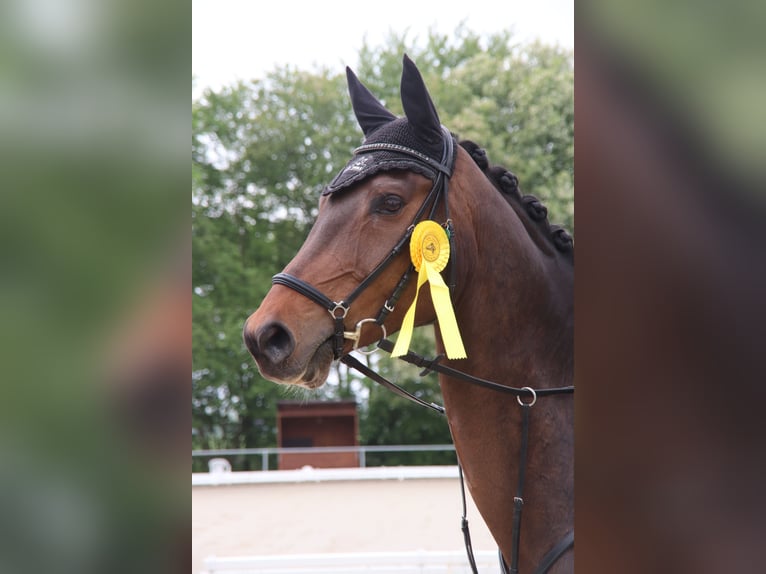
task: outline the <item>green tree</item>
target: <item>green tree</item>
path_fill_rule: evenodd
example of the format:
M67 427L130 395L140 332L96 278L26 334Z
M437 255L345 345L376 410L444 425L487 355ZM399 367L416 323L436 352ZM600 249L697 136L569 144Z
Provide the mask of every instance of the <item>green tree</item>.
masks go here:
M275 71L265 79L237 85L217 92L208 91L193 105L192 180L193 254L193 446L197 448L272 446L276 441L276 401L285 396L284 389L262 379L240 339L244 321L271 287L270 277L288 263L304 240L315 215L319 192L332 173L338 170L360 138L355 131L347 104L342 100L345 87L339 75L311 74L286 68Z

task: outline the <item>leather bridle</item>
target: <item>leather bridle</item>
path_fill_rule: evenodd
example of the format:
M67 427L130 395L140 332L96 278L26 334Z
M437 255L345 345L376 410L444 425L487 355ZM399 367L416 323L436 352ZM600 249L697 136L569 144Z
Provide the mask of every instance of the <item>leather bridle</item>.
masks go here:
M442 126L443 138L443 151L441 161L437 161L419 151L402 145L387 143L377 143L362 145L354 150L355 155L381 151L401 154L435 171L435 176L432 187L403 235L388 254L347 297L339 301L334 301L308 282L287 273L278 273L272 279L272 284L285 286L290 288L313 301L328 311L334 323L334 331L332 336L333 352L335 360L341 359L346 338L354 341L353 349L357 351L363 326L367 323L373 323L379 326L386 338L384 322L389 313L393 311L396 302L406 286L413 269L411 265L402 276L391 295L384 303L376 318L363 319L356 323L354 332L346 330L345 319L352 304L408 245L415 226L431 204L429 219L433 217L440 202L444 205L446 221L444 225L452 244L454 233L449 215L448 197L449 183L454 163L455 147L454 139L450 132ZM454 271L454 250L451 249L452 267Z
M364 144L353 151L355 155L380 151L399 153L435 171L435 178L431 189L416 213L411 223L389 253L348 296L339 301L334 301L308 282L287 273L278 273L272 279L272 283L290 288L316 303L328 311L334 323L332 341L334 358L338 360L392 391L420 405L445 415L445 407L432 403L427 403L375 372L351 355L342 353L346 339L353 340L353 350L358 350L363 326L368 323L375 323L383 331L377 347L391 353L393 345L387 338L384 321L392 311L405 288L414 269L411 264L404 273L374 319L368 318L357 321L354 331L346 331L345 320L352 304L380 275L408 245L414 229L430 205L429 219L433 218L440 203L444 204L445 226L450 243L450 264L452 275L449 284L451 292L455 284L455 251L452 244L455 236L449 212L448 191L455 158L455 142L450 132L442 126L443 154L440 162L418 151L402 145L386 143ZM514 504L511 565L507 565L501 553L499 557L501 570L505 574L518 574L519 543L527 449L529 412L539 396L573 394L574 386L539 389L510 387L470 375L439 363L442 357L427 359L413 352L408 352L399 359L424 368L421 376L433 371L496 391L515 395L522 410L522 420L519 477ZM570 532L544 556L534 574L544 574L574 543L574 533ZM473 572L477 572L466 515L466 503L462 469L458 461L463 508L461 524L469 562ZM524 402L521 397L530 398L529 402Z

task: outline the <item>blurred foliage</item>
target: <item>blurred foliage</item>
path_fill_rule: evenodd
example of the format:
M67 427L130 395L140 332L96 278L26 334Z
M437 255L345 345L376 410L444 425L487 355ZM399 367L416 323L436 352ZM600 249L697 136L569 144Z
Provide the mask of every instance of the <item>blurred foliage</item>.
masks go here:
M765 374L763 356L766 268L762 264L766 225L766 164L763 160L766 141L765 4L751 0L728 2L640 2L588 0L577 3L577 177L582 201L578 201L578 258L577 285L576 420L578 571L631 574L652 571L708 573L758 571L762 553L764 461L762 413ZM721 491L735 493L736 500L711 505ZM663 402L643 399L662 393Z
M336 366L327 384L315 393L277 386L261 378L241 339L242 325L271 287L271 277L285 266L301 246L316 215L319 193L363 139L348 101L345 74L321 69L309 72L283 66L260 78L214 91L207 90L192 104L193 330L193 448L272 447L276 441L276 401L296 393L307 398L355 398L360 406L360 431L362 444L450 443L447 422ZM519 176L523 191L538 195L548 204L553 220L573 225L573 83L572 54L541 44L515 45L507 33L484 38L462 28L450 37L431 34L423 48L412 46L405 36L391 36L383 47L362 46L357 71L361 80L397 114L402 115L399 93L402 53L407 52L418 63L445 125L487 148L491 162L507 166ZM417 394L439 403L439 389L434 375L421 382L408 366L377 359L375 368ZM368 464L454 462L454 454L428 453L420 455L369 455ZM416 342L427 355L435 348L430 333L420 333ZM260 460L233 461L237 468L260 468ZM196 459L193 469L204 470L204 460Z
M762 200L766 175L762 153L766 146L766 75L762 71L766 48L763 32L766 10L764 3L748 0L725 3L680 1L669 3L657 1L637 3L618 1L589 0L577 6L582 16L580 29L606 58L613 60L636 82L632 89L668 108L675 120L682 123L690 143L728 171L736 174Z
M0 312L0 438L0 572L167 572L184 550L181 535L188 536L188 493L171 484L176 478L188 479L186 463L174 467L173 449L188 450L188 356L163 356L182 377L161 375L149 364L165 353L165 342L149 324L127 326L150 307L161 283L180 305L173 324L180 330L173 346L188 349L190 330L188 279L188 59L188 4L81 0L11 0L0 3ZM177 384L163 404L166 424L162 434L138 417L127 424L122 402L128 386ZM131 330L133 342L152 340L151 352L132 354L131 369L114 358L130 346L122 335ZM177 442L174 427L183 429L183 443Z

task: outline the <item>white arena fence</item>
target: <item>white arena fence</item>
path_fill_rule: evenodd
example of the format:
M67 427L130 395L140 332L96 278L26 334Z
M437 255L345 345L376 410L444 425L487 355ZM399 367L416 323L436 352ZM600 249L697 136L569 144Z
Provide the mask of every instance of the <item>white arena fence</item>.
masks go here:
M227 449L192 450L192 457L232 457L251 456L260 457L261 470L270 470L269 459L271 455L294 454L345 453L357 453L359 458L359 467L367 467L367 453L426 452L455 452L455 447L451 444L436 444L434 445L368 445L321 447L275 447Z
M283 483L311 483L341 481L362 481L459 478L458 466L408 466L386 467L348 468L315 468L308 466L294 470L271 471L267 472L255 471L192 473L192 486L214 486Z
M222 557L211 556L205 559L205 569L202 574L215 574L219 573L232 574L472 574L465 551L411 551L409 552L374 552L307 554L262 556ZM496 573L500 572L497 552L487 551L476 551L475 558L479 572Z

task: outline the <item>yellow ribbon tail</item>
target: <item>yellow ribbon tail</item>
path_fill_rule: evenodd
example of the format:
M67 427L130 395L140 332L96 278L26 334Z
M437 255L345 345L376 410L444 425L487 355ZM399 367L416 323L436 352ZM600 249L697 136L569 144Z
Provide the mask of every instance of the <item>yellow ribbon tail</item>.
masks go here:
M408 352L413 332L416 306L420 288L427 280L430 284L431 295L444 345L446 354L449 359L461 359L467 357L452 306L449 291L440 274L432 265L424 262L421 266L418 276L417 288L415 297L403 320L399 335L391 354L394 358L402 356Z
M431 295L447 357L451 359L462 359L467 357L463 344L450 298L450 293L439 272L429 263L424 261L421 270L424 266L431 289Z
M414 326L414 319L418 296L421 286L427 281L427 272L422 265L418 277L416 294L410 307L406 313L401 326L399 335L391 354L394 358L402 356L407 353L412 337Z

